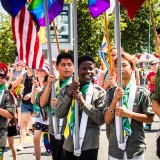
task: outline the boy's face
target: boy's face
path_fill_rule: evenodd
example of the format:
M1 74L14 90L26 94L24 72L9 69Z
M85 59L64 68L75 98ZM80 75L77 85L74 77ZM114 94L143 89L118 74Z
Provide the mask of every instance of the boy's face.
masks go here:
M131 78L132 71L133 71L129 62L129 61L123 58L122 59L122 80L124 80L130 78ZM118 76L118 63L117 61L115 68L115 72Z
M66 79L71 76L73 75L74 67L74 66L71 60L69 59L61 59L60 64L59 62L58 66L56 66L57 71L59 71L60 78L62 79Z
M94 63L90 61L85 61L81 63L78 70L80 81L88 82L91 81L94 75L94 71L95 67Z

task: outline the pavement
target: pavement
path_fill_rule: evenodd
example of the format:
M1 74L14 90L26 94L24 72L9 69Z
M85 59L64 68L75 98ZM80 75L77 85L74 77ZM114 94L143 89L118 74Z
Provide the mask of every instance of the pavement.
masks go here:
M158 160L158 158L156 155L156 139L157 131L159 130L160 126L160 122L154 122L152 126L152 131L148 132L145 132L146 139L147 149L145 153L145 160ZM35 160L34 152L33 141L33 136L27 136L26 139L24 146L25 149L23 151L17 152L17 160ZM105 126L104 124L101 129L100 144L99 152L98 156L98 160L107 160L108 152L108 141L106 137L106 133ZM4 155L4 160L12 160L12 157L11 152L9 148L8 147ZM52 158L51 156L47 156L43 155L44 151L45 153L45 149L42 145L41 150L42 148L42 155L41 160L52 160ZM15 137L15 144L18 145L19 140L19 136Z

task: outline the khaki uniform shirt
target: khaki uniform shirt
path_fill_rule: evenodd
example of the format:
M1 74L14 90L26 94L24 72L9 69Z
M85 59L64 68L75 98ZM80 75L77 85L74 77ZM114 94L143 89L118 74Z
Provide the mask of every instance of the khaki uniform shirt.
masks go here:
M16 106L14 100L10 92L9 91L5 91L1 102L0 107L2 109L8 110L13 116L15 112L15 108ZM7 134L8 119L7 119L4 117L0 115L0 147L4 147L6 146Z
M145 138L143 126L143 123L137 121L133 119L131 121L131 127L132 133L130 137L129 135L126 145L126 151L128 159L131 159L136 157L137 156L141 156L144 152L146 149ZM137 89L134 104L133 108L133 112L144 114L148 115L153 116L154 114L151 107L151 101L149 95L149 91L144 88L140 86L137 86ZM115 120L113 120L111 126L110 136L109 141L109 155L117 159L123 159L124 151L118 148L118 146L116 134ZM109 107L112 101L114 94L115 88L112 88L108 90L107 95L107 102L104 111Z
M82 151L84 150L95 149L99 148L99 144L100 128L101 125L104 124L104 116L103 111L106 101L106 91L97 85L94 85L92 98L91 103L84 103L84 105L80 106L79 107L79 122L80 122L82 114L82 110L83 111L88 115L88 121L86 129L86 131L84 139L82 146ZM67 92L70 88L70 86L65 86L67 87L63 88L58 96L58 103L56 107L55 108L55 114L58 118L62 118L68 115L68 113L72 99L71 98L67 96ZM63 148L68 151L71 152L73 152L74 148L73 140L73 136L70 134L67 140L64 141L64 143ZM85 100L85 95L84 98Z

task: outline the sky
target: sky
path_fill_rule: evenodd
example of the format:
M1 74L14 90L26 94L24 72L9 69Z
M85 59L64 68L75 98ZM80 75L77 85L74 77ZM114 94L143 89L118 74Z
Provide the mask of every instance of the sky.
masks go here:
M7 13L3 8L0 2L0 12L5 13L3 14L7 14Z

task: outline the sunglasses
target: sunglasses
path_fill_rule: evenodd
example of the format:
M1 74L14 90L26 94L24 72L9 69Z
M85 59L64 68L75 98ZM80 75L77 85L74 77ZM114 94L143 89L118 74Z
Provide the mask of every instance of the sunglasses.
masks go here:
M6 77L6 75L4 74L0 74L0 78L2 79Z
M157 63L153 63L150 65L155 65L159 63Z

